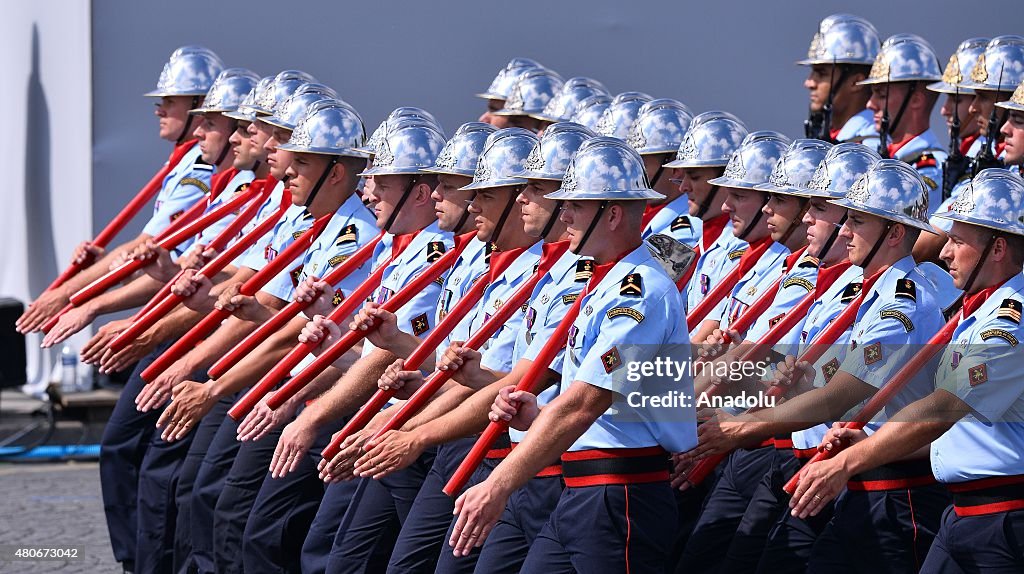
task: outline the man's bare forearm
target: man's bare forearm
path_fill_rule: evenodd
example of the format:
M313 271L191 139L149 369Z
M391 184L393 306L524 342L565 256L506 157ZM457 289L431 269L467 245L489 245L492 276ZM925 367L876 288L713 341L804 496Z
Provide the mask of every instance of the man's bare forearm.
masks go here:
M387 367L397 358L389 352L381 349L375 349L371 353L355 362L328 391L324 393L299 416L318 427L352 413L365 404L377 389L377 382Z
M89 304L97 315L108 314L144 305L156 294L164 284L147 275L142 274L123 286L104 293L93 299Z

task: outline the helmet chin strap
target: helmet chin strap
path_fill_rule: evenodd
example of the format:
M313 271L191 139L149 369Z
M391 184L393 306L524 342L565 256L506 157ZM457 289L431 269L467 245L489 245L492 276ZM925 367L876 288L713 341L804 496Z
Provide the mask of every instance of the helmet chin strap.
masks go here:
M816 256L820 260L818 261L824 260L837 239L842 226L846 222L848 215L844 214L834 228Z
M454 229L454 233L461 233L463 228L468 220L470 214L467 203L467 207L463 209L462 215L460 217Z
M549 217L547 222L540 235L540 240L545 241L557 222L564 202L563 200L557 200L552 213Z
M586 243L589 239L601 217L609 204L609 200L603 200L600 204L597 211L575 250L572 250L574 254L579 255Z
M314 186L308 198L304 203L304 207L309 208L312 204L326 180L329 174L338 161L338 156L332 156L328 164Z
M191 132L191 127L193 119L193 114L187 114L186 120L181 133L179 135L176 142L179 145L186 141ZM189 109L197 109L199 105L199 96L193 96L191 105Z
M406 202L412 191L418 182L419 176L418 174L410 174L411 178L394 209L385 223L383 227L384 231L389 232L395 221L399 212Z
M512 188L505 206L496 224L489 242L496 245L504 225L514 205L516 198L519 193L520 186L516 186Z
M806 198L798 197L801 207L796 217L790 223L786 231L778 242L784 244L788 241L792 234L799 226L802 221L803 215L806 213L809 203Z
M971 288L976 280L977 276L991 251L998 236L994 234L989 237L978 261L974 267L963 288L963 292L966 294L971 292Z
M221 151L214 165L219 166L225 159L231 148L230 141L225 141ZM232 120L232 126L228 133L233 133L237 128L238 120Z
M760 208L757 211L750 223L743 229L741 233L736 236L739 239L744 240L759 222L763 214L763 208L766 206L770 199L770 193L762 192L764 198Z
M884 242L894 223L890 221L886 223L885 229L883 231L877 239L869 253L863 262L859 265L862 269L866 269Z

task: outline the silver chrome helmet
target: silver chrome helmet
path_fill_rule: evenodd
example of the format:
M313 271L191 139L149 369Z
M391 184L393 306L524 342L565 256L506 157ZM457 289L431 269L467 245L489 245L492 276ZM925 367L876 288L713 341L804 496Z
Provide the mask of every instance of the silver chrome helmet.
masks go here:
M190 45L178 48L173 52L161 71L155 90L143 94L148 97L181 96L205 96L224 66L219 57L213 51L201 46Z
M370 168L359 174L363 176L394 175L413 175L423 173L426 168L432 167L445 143L445 138L436 128L417 119L411 119L412 124L398 125L383 138L378 146Z
M288 143L280 145L279 149L294 152L365 158L369 156L358 149L365 141L365 129L361 118L347 103L333 99L325 99L316 102L309 106L308 114L299 120Z
M444 132L440 125L432 114L418 107L405 106L394 109L378 126L371 134L362 149L372 156L380 142L398 120L405 118L417 118L436 127L438 132L443 134Z
M528 130L520 128L505 128L496 131L488 137L485 146L478 159L472 182L461 189L466 190L475 190L525 184L526 180L518 176L521 171L531 151L539 140L537 136Z
M841 199L851 190L855 181L866 173L875 163L882 159L874 149L858 143L847 142L835 145L829 150L817 167L805 191L807 196L835 199Z
M1013 35L1004 35L993 38L987 45L984 51L978 58L968 78L964 82L962 86L976 90L1001 91L1008 92L1013 91L1024 78L1024 37Z
M260 95L272 88L274 76L267 76L260 79L240 103L237 109L229 112L225 112L225 115L234 119L252 122L256 120L258 116L254 107Z
M577 106L570 121L584 126L594 131L606 109L610 106L612 99L609 95L603 94L596 94L582 100Z
M569 162L561 187L553 193L547 194L545 198L555 200L656 200L665 199L664 195L650 188L645 172L643 160L637 151L621 140L616 138L598 136L584 142Z
M683 168L722 167L727 165L732 154L741 144L749 133L744 123L730 113L722 111L709 111L694 117L679 146L675 160L666 164L665 168Z
M711 185L756 190L756 185L768 182L777 162L785 153L791 142L789 138L777 131L763 130L749 133L741 144L731 156L722 176L708 180Z
M828 143L815 139L796 139L790 146L776 164L767 182L755 186L756 190L806 197L810 195L808 191L809 185L818 167L833 146Z
M538 68L543 68L543 66L534 60L526 58L514 58L501 70L497 74L486 91L475 96L485 99L504 100L508 98L512 86L521 74L528 70Z
M327 99L337 99L338 95L333 89L318 83L307 83L300 86L287 98L276 105L271 115L260 119L264 122L283 129L292 130L307 115L309 106L315 102Z
M822 20L817 31L813 37L806 58L797 62L798 65L834 64L851 64L872 65L879 51L880 43L877 31L871 23L860 17L848 14L834 14Z
M554 122L569 121L582 101L591 96L600 94L609 95L607 90L599 81L584 77L574 77L565 82L560 90L547 104L542 112L531 116L543 121Z
M986 38L971 38L961 43L949 60L940 81L927 85L928 89L936 92L948 94L974 94L973 89L961 86L970 76L975 64L990 40Z
M1014 111L1024 112L1024 82L1022 82L1015 90L1009 100L995 103L996 106L1003 109Z
M830 201L848 209L865 213L932 233L935 233L928 221L928 194L930 189L916 169L903 161L892 159L881 159L862 176L855 181L851 189L844 198Z
M938 217L984 227L1017 235L1024 235L1024 182L1019 175L1002 168L989 168L981 171L962 191L958 199L951 204L949 211L937 214Z
M275 108L303 84L317 82L312 76L304 72L293 70L286 70L277 74L270 89L258 94L256 102L251 108L260 116L273 114Z
M912 34L898 34L886 39L872 67L868 78L858 83L858 85L869 85L909 81L925 81L932 82L939 81L942 76L934 49L922 37Z
M642 106L654 98L642 92L625 92L616 95L593 129L599 135L618 138L625 141L633 124L636 120Z
M523 167L523 171L519 172L516 176L526 179L561 181L572 157L584 142L596 136L593 132L584 126L569 122L561 122L550 125L545 131L543 135L531 151Z
M626 141L642 155L669 153L676 152L693 118L693 114L684 104L673 99L656 99L648 102L639 108L637 118L629 130Z
M189 111L190 114L217 113L235 112L243 101L253 90L259 77L253 72L243 68L230 68L222 71L216 79L207 94L202 104L197 108Z
M488 137L497 130L494 126L481 122L468 122L459 127L451 139L447 142L435 161L434 166L423 170L424 172L472 177L475 171L478 159L486 144Z
M520 75L512 86L508 97L503 108L493 113L500 116L531 116L542 113L546 105L562 88L563 80L557 73L543 68L537 68L527 71Z

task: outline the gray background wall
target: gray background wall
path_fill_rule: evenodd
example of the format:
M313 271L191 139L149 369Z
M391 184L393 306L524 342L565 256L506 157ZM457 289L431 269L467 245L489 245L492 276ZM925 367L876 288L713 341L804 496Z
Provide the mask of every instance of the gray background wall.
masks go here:
M776 129L797 137L806 111L805 70L792 64L803 55L821 17L844 10L870 19L883 37L900 32L920 33L934 45L943 66L958 42L970 36L1024 33L1020 0L898 2L893 0L863 0L852 2L743 0L711 2L655 0L640 2L605 0L521 0L517 2L479 0L342 2L335 0L305 0L300 2L176 0L161 4L123 0L96 0L93 5L93 51L95 228L102 226L167 155L168 146L156 137L150 102L139 95L154 85L163 62L176 46L196 42L214 49L228 65L249 67L263 76L289 67L305 70L331 86L360 111L369 131L395 106L416 105L432 111L450 134L461 122L478 118L483 103L471 95L485 88L498 68L513 56L531 56L565 76L588 75L603 81L613 93L631 90L680 99L697 112L718 107L738 114L753 129Z

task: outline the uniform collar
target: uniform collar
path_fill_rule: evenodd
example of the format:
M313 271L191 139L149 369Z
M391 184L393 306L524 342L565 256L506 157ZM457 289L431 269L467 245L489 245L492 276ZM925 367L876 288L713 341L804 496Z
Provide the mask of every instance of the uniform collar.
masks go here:
M964 323L974 317L994 316L1004 300L1013 295L1024 292L1024 274L1018 273L1010 278L1002 284L996 287L974 313L964 320ZM965 297L965 306L967 300L970 296Z
M520 250L515 250L508 252L496 252L491 255L491 263L493 264L498 261L504 256L511 256L513 252L517 252L512 260L497 279L491 282L495 283L499 281L511 282L515 279L532 272L533 268L542 253L543 241L537 241L528 248Z
M914 136L908 137L901 141L892 143L888 146L890 157L901 159L907 158L911 158L915 155L928 150L938 148L938 142L936 137L930 129L926 130Z
M584 258L577 255L567 250L552 267L549 274L554 283L561 283L572 271L574 279L577 262ZM584 259L592 259L588 257Z
M873 112L867 108L852 116L833 136L833 139L842 142L853 140L858 138L862 139L871 135L877 135L874 126Z

